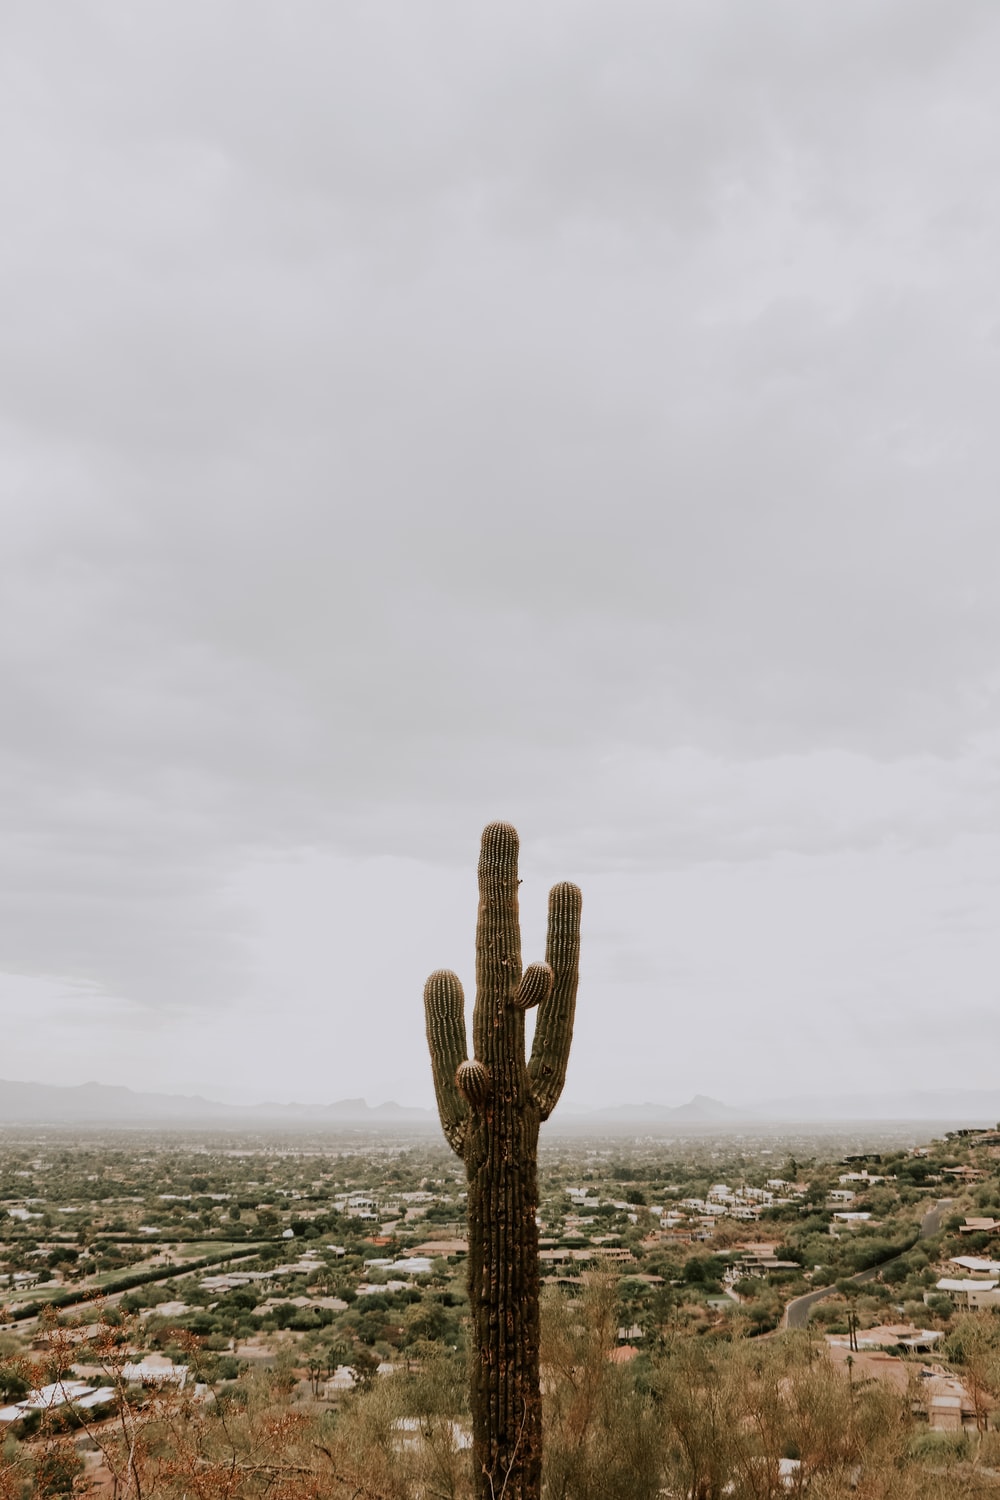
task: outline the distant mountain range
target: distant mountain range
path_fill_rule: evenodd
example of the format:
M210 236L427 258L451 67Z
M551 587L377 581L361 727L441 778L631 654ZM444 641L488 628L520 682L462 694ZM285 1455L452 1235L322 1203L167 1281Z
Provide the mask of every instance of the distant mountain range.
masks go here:
M91 1083L70 1087L0 1080L0 1124L217 1125L226 1129L257 1124L383 1128L402 1126L413 1129L438 1127L434 1110L401 1106L390 1101L373 1107L360 1098L337 1101L325 1106L265 1102L248 1106L233 1105L194 1096L139 1092L126 1087ZM622 1105L585 1111L564 1108L555 1122L567 1130L720 1126L856 1121L930 1121L942 1125L994 1125L1000 1118L1000 1090L952 1090L873 1091L769 1100L735 1107L701 1094L676 1108L652 1103Z
M750 1111L745 1108L733 1107L707 1096L697 1095L685 1104L673 1107L649 1103L608 1107L587 1112L585 1117L596 1124L600 1121L628 1123L635 1121L641 1123L717 1123L743 1121L753 1117L760 1117L759 1111Z
M870 1091L839 1095L813 1095L756 1101L752 1104L733 1106L700 1094L685 1104L673 1108L650 1103L597 1110L576 1118L595 1123L602 1121L641 1125L697 1124L736 1125L824 1122L928 1121L941 1125L995 1125L1000 1118L1000 1090L948 1090Z
M1000 1090L948 1090L872 1091L830 1096L816 1095L764 1100L735 1106L698 1094L687 1103L673 1108L650 1103L596 1110L578 1118L596 1123L602 1121L642 1125L700 1123L721 1125L864 1121L929 1121L937 1124L974 1125L995 1125L1000 1118Z
M204 1124L212 1122L225 1126L263 1122L389 1125L431 1123L434 1117L430 1110L407 1108L391 1102L370 1108L363 1099L341 1100L324 1107L266 1102L249 1106L232 1105L193 1096L138 1092L127 1087L90 1083L68 1087L0 1080L0 1124L47 1123L143 1124L148 1123Z

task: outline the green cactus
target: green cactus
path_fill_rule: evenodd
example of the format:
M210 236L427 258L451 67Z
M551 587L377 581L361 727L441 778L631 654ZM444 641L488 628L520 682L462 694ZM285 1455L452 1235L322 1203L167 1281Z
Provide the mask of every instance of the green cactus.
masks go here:
M539 1280L537 1242L537 1143L539 1126L553 1111L564 1085L572 1033L578 973L581 894L577 886L563 882L550 892L546 962L530 964L522 973L518 913L517 832L498 822L484 829L479 866L479 906L476 935L476 997L473 1019L474 1061L467 1058L463 989L457 975L444 969L429 976L424 993L427 1030L439 1116L448 1143L465 1161L468 1180L468 1281L474 1344L471 1389L476 1500L538 1500L541 1480L541 1406L539 1384ZM524 1013L539 1006L530 1060L525 1061Z

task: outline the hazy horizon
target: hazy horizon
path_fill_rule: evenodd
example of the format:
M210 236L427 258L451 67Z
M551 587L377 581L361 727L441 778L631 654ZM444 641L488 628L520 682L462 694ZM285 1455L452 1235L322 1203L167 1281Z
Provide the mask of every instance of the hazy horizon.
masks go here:
M889 0L870 6L657 2L351 7L300 0L270 11L225 0L136 9L117 0L81 0L58 17L16 0L0 20L5 216L0 470L4 839L0 856L0 982L6 1075L64 1085L93 1080L151 1090L321 1101L349 1097L432 1105L420 991L429 970L453 966L472 990L478 832L499 817L520 828L524 958L541 957L547 886L569 878L585 893L578 1019L563 1107L991 1085L1000 1044L1000 703L996 401L1000 387L998 9Z
M1000 1114L1000 1084L990 1089L871 1090L835 1095L818 1094L721 1100L699 1094L683 1100L643 1099L601 1105L563 1100L559 1112L565 1124L573 1129L624 1130L670 1128L720 1131L800 1125L898 1124L946 1127L995 1125ZM437 1129L437 1112L435 1106L359 1096L335 1099L240 1098L223 1086L209 1085L195 1095L143 1090L127 1084L106 1085L92 1079L77 1085L48 1085L38 1080L0 1079L0 1127L32 1123L90 1123L120 1119L122 1123L160 1120L165 1126L174 1121L180 1129L189 1123L216 1117L198 1115L200 1104L216 1109L241 1111L249 1121L319 1124L330 1110L330 1129L338 1119L368 1120L386 1129L417 1124ZM100 1090L119 1090L114 1101L101 1102ZM54 1088L61 1095L52 1114L47 1095ZM75 1099L76 1092L96 1089L100 1094L86 1093L89 1106ZM239 1119L219 1119L218 1124L235 1126ZM42 1100L30 1092L41 1088ZM122 1089L130 1098L120 1099ZM110 1105L111 1114L100 1113Z

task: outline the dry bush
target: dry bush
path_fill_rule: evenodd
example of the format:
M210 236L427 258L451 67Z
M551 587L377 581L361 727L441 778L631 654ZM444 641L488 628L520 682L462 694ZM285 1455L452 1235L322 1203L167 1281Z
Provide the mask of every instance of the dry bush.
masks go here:
M770 1340L675 1340L669 1344L654 1376L668 1438L667 1479L670 1492L697 1500L783 1500L790 1494L858 1496L895 1474L904 1461L912 1427L907 1400L875 1383L851 1383L823 1357L816 1357L807 1340L789 1338ZM797 1460L797 1469L782 1475L781 1459Z
M543 1492L547 1500L653 1500L659 1490L662 1458L659 1420L651 1398L638 1390L630 1368L612 1363L609 1357L615 1347L619 1313L615 1279L603 1276L588 1283L582 1297L572 1300L559 1293L546 1296L542 1307Z
M555 1500L779 1500L988 1500L1000 1500L999 1434L948 1443L913 1422L913 1391L900 1393L834 1367L805 1334L763 1339L674 1333L652 1354L624 1366L612 1361L620 1312L614 1280L599 1277L577 1299L549 1294L543 1308L544 1496ZM236 1382L212 1381L212 1360L192 1338L188 1352L191 1374L185 1389L136 1390L123 1379L136 1328L106 1323L89 1346L71 1345L67 1333L51 1328L48 1347L37 1361L9 1353L8 1375L37 1384L77 1359L100 1360L116 1392L111 1415L81 1413L83 1425L102 1453L101 1489L90 1491L73 1444L60 1429L66 1413L43 1415L38 1432L20 1446L9 1438L0 1461L0 1500L93 1493L105 1500L472 1500L465 1360L434 1343L414 1347L413 1367L349 1397L336 1414L296 1395L293 1349L283 1350L273 1371L245 1371ZM978 1360L985 1386L992 1377L992 1327L970 1319L954 1342L969 1367ZM797 1459L797 1469L782 1473L781 1459Z
M342 1475L364 1475L367 1483L386 1500L469 1500L473 1492L468 1417L465 1401L465 1364L431 1345L417 1371L380 1380L373 1389L351 1400L335 1430L327 1452L333 1469Z

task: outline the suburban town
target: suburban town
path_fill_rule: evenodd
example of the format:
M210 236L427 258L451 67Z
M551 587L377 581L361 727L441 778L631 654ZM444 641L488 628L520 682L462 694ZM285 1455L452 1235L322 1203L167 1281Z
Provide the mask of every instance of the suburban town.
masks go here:
M123 1443L192 1411L202 1423L276 1399L287 1416L343 1440L376 1409L385 1420L386 1461L441 1443L458 1466L470 1442L461 1391L466 1352L465 1183L461 1163L429 1137L353 1132L312 1137L52 1129L6 1131L0 1185L0 1422L8 1471L37 1478L55 1460L73 1472L74 1493L113 1494ZM878 1139L808 1135L774 1134L547 1140L540 1155L538 1228L544 1316L565 1335L582 1308L606 1345L588 1352L639 1401L658 1390L676 1361L804 1347L851 1396L895 1401L905 1420L910 1456L941 1464L993 1453L1000 1409L1000 1130L953 1131L924 1142L888 1130ZM543 1388L554 1401L558 1363L543 1330ZM807 1458L790 1454L782 1459L786 1481ZM444 1423L431 1444L423 1407Z

